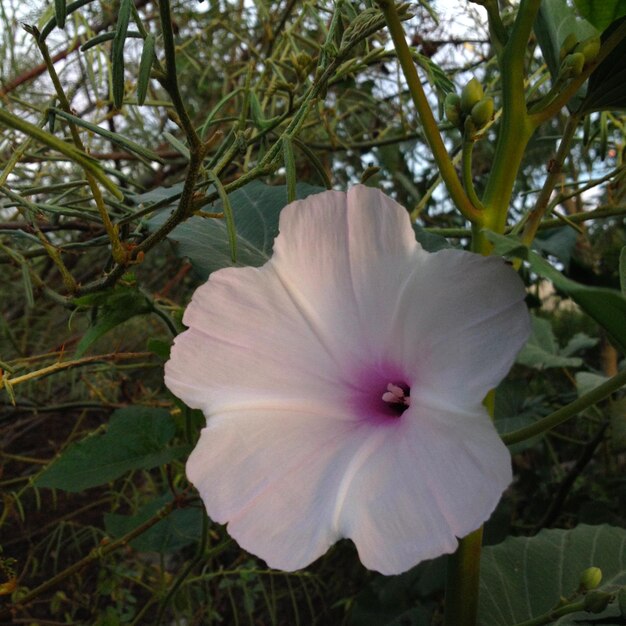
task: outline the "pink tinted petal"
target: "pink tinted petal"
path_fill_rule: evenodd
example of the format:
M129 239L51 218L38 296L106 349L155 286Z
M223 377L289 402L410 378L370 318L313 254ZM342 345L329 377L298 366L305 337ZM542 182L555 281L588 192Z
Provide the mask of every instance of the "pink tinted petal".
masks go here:
M485 258L475 254L454 250L445 250L423 257L418 269L413 273L397 304L393 322L393 344L400 347L404 367L417 373L419 385L411 391L412 395L423 393L429 397L438 397L446 405L453 404L458 407L478 406L487 392L501 381L510 369L517 354L528 338L530 330L529 316L524 300L526 294L522 282L511 267L498 257Z
M377 190L359 184L345 193L328 191L288 205L281 214L280 233L275 243L272 263L281 277L303 301L315 307L321 316L331 321L337 337L350 336L354 342L367 348L368 357L376 356L371 352L380 352L379 346L386 333L384 328L394 309L398 294L424 252L416 242L407 211L393 200Z
M215 416L210 419L187 463L187 473L190 480L198 489L210 517L220 523L228 523L228 530L241 546L263 559L272 567L290 571L304 567L323 554L340 537L334 520L337 491L355 450L362 444L366 431L353 424L330 420L308 412L305 408L298 411L278 412L253 410Z
M478 528L490 515L511 479L510 456L495 431L486 413L462 416L438 414L429 408L413 406L403 415L412 418L404 423L402 428L390 429L381 444L356 473L345 498L340 527L343 534L353 539L362 562L368 568L389 575L402 573L420 561L455 551L458 539ZM457 420L464 423L462 428L456 429Z
M170 390L192 407L202 409L207 415L226 407L290 404L292 400L306 400L315 405L327 399L336 401L344 397L337 382L342 360L350 354L349 346L344 345L342 350L337 350L338 340L333 337L327 321L321 320L315 310L296 302L269 264L260 269L252 268L225 269L214 273L208 282L196 291L184 317L188 330L177 337L165 369L165 381Z

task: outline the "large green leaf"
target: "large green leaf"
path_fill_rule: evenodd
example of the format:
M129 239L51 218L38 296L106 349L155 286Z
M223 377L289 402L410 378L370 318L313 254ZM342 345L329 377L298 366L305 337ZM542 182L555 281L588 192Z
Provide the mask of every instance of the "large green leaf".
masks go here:
M618 291L606 288L590 287L576 282L566 277L537 253L529 249L513 236L506 236L486 231L486 235L494 245L494 252L501 255L521 258L527 261L532 271L539 275L552 281L555 287L570 297L591 317L607 331L620 349L626 352L626 298Z
M613 22L626 14L626 0L574 0L575 5L582 16L590 23L600 31L604 30Z
M107 431L102 435L93 435L71 445L36 479L35 484L39 487L56 488L72 492L76 492L112 481L130 470L147 469L170 462L188 452L188 446L169 447L167 445L174 435L177 427L166 409L136 406L117 410L112 414Z
M578 588L580 575L586 568L594 566L602 570L603 578L600 590L612 593L626 583L626 529L606 525L594 526L581 525L571 530L544 530L534 537L509 538L499 545L484 548L481 560L479 626L511 626L547 613L559 603L560 598L572 596ZM599 614L579 612L569 614L549 623L564 626L600 624L607 626L617 626L624 623L616 604L612 602L606 610Z
M244 187L229 194L236 229L238 266L260 266L268 260L271 254L274 239L278 233L278 220L280 212L287 203L287 192L285 186L269 186L257 181L253 181ZM193 217L178 226L168 235L168 239L174 243L178 254L189 259L196 272L203 278L207 278L211 272L224 267L232 266L231 252L225 220L208 218ZM300 183L297 186L297 197L301 199L325 189ZM169 211L163 211L149 220L148 227L155 231L169 217ZM157 202L168 196L159 197L153 194L150 198ZM221 205L217 202L213 210L221 212ZM141 200L145 203L146 199L142 196Z
M174 552L199 540L201 536L204 511L199 507L176 509L166 517L129 543L131 547L142 552L156 552L163 553ZM118 538L128 533L149 519L172 499L172 494L165 494L141 507L135 515L123 515L110 513L104 514L104 521L106 532L114 538Z

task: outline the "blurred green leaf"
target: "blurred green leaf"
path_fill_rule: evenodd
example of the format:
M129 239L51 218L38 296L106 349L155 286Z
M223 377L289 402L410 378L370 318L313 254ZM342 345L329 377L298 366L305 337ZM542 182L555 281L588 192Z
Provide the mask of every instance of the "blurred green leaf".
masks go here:
M95 0L76 0L65 7L65 17L66 17L78 9L90 3L95 2ZM43 42L57 25L57 19L56 15L51 19L49 20L41 31L40 38Z
M587 286L576 282L566 277L546 260L535 252L530 250L515 237L496 234L490 231L485 231L487 237L494 245L494 251L504 256L517 257L528 261L531 270L539 275L552 281L555 287L570 297L591 317L606 330L620 349L626 352L626 299L617 291L611 289Z
M533 248L537 249L546 254L554 256L563 262L565 269L568 269L572 254L574 250L578 236L577 231L569 226L565 226L559 228L549 229L539 232L533 243Z
M494 424L499 434L503 435L531 425L540 418L548 414L549 409L545 404L542 396L529 396L527 383L520 381L513 381L505 380L496 388L495 397ZM510 454L516 454L534 446L543 436L539 435L509 446Z
M84 306L100 306L102 310L98 311L98 318L96 322L83 336L77 347L75 357L81 357L92 344L105 334L115 327L138 315L150 313L155 309L149 299L136 289L131 287L119 286L112 289L74 300L76 304Z
M124 91L124 48L131 12L131 6L132 0L121 0L119 7L115 36L113 40L111 56L111 76L113 101L115 109L120 109L123 103Z
M575 357L571 357L563 356L560 351L549 320L533 316L532 319L532 332L530 338L517 357L517 362L526 366L541 369L555 367L578 367L582 365L582 359Z
M141 552L155 552L163 554L177 551L186 546L199 541L202 533L202 519L205 511L200 507L195 507L175 510L144 533L130 542L130 546ZM164 506L172 500L172 494L164 494L141 507L135 515L123 515L108 513L104 514L104 524L106 532L114 538L122 537L152 517Z
M118 133L113 132L100 126L87 121L66 112L60 109L54 109L56 115L103 137L129 151L150 160L163 164L164 160L154 151L139 144Z
M65 24L66 16L66 4L65 0L54 0L55 8L55 15L58 28L64 28Z
M155 58L155 38L153 34L149 33L144 40L137 81L137 100L139 105L143 105L145 101L149 85L151 69Z
M98 162L72 145L60 139L25 120L20 118L1 108L0 109L0 124L19 131L47 146L63 154L90 173L104 186L114 195L121 200L123 199L123 194L115 184L110 181L101 168Z
M626 245L621 250L619 260L619 274L620 286L622 295L626 296Z
M610 378L591 372L577 372L575 376L578 397L583 396L602 384L606 382Z
M481 559L479 626L510 626L546 613L557 605L561 597L571 596L578 588L580 575L587 567L596 566L602 570L603 580L599 590L612 592L626 583L626 529L606 525L594 526L581 525L571 530L544 530L534 537L511 537L498 545L484 548ZM601 623L606 626L617 626L623 622L619 616L619 610L613 602L603 613L593 615L594 623ZM560 626L571 626L591 623L588 613L575 612L548 623Z
M76 492L107 483L132 470L152 468L172 461L188 452L188 446L167 447L168 442L174 437L176 426L166 409L136 406L117 410L112 414L107 431L102 435L92 435L70 446L40 474L34 483L39 487L56 488L72 492Z
M271 255L274 239L278 233L278 221L280 212L287 203L286 186L269 186L257 181L253 181L244 187L229 194L230 202L236 225L237 266L259 266L265 263ZM227 226L224 219L193 217L178 226L168 235L168 239L174 243L178 254L189 259L200 278L207 278L211 272L224 267L233 266ZM167 199L169 193L172 197L179 193L177 189L164 189L161 194L155 192L134 198L138 202L157 201L161 198ZM325 190L300 182L297 186L298 198L302 198ZM169 218L169 211L162 211L148 221L148 227L154 231ZM223 209L220 202L210 209L218 212Z
M580 14L590 23L600 31L604 31L610 24L622 16L626 15L626 0L573 0Z

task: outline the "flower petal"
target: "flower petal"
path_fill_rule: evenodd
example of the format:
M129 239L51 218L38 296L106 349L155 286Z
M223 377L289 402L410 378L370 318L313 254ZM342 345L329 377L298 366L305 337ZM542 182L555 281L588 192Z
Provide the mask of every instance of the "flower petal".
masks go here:
M187 463L187 473L190 480L198 489L210 517L220 523L228 523L228 531L242 547L261 557L272 567L290 571L304 567L323 554L340 536L333 521L337 490L356 449L361 445L367 433L353 423L324 419L305 410L284 412L251 410L211 417Z
M357 547L360 559L367 568L389 575L402 573L420 561L455 551L458 539L474 530L487 520L511 480L510 455L498 436L485 411L460 417L413 404L401 419L408 418L401 428L388 430L380 445L356 473L345 499L340 527L342 534L352 538Z
M408 281L398 301L392 325L392 339L388 342L400 347L404 366L415 373L419 383L411 392L412 396L422 393L431 402L437 397L445 406L468 407L478 406L487 392L498 384L508 372L517 354L529 336L530 322L527 309L523 301L526 295L522 282L511 267L498 257L485 258L478 255L456 250L444 250L426 256Z
M280 223L280 233L276 240L271 262L284 281L305 302L314 307L328 323L338 341L343 337L350 337L353 343L365 346L368 359L372 357L372 351L378 352L387 335L385 327L393 310L399 293L421 258L428 256L417 243L407 210L381 192L358 184L345 193L329 191L292 203L282 211Z
M314 311L303 312L293 300L270 264L260 268L231 268L215 272L207 283L196 290L183 320L190 328L175 339L170 358L165 367L165 381L170 390L192 407L202 409L207 415L225 408L279 404L290 405L292 400L316 403L320 398L332 400L341 392L336 382L342 355L347 355L348 349L338 350L332 345Z

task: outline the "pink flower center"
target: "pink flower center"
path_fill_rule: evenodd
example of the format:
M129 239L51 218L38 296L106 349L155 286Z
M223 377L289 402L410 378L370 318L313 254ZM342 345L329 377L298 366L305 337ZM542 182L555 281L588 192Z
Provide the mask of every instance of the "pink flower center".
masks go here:
M390 382L387 386L387 390L382 395L382 400L389 405L390 409L399 417L410 405L410 389L405 383L395 384Z
M347 399L351 408L359 417L378 424L393 424L410 406L411 401L410 392L410 385L400 367L387 362L383 362L359 371L349 385L350 392ZM416 383L411 376L411 384Z

